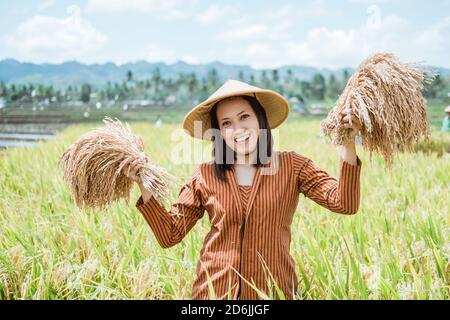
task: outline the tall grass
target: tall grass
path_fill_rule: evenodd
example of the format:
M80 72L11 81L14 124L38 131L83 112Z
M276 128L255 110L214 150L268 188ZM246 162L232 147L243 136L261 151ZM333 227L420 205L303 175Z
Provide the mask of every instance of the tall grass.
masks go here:
M206 214L180 244L170 249L161 248L141 215L133 206L139 196L138 187L134 188L131 203L120 202L103 212L81 212L77 209L63 180L61 168L57 167L58 156L80 135L93 128L92 124L69 127L55 139L32 149L12 149L0 157L0 299L190 299L199 254L202 244L210 225ZM450 170L448 158L434 153L400 154L391 171L385 171L382 157L374 156L371 161L358 145L358 154L363 162L361 178L361 208L355 216L340 215L326 210L302 195L293 221L291 253L296 263L299 286L296 299L450 299L450 265L450 220L447 196L449 190ZM333 176L338 174L339 152L319 137L319 120L289 122L282 125L279 136L275 135L280 150L292 150L309 157ZM174 174L184 180L191 174L195 165L176 165L170 162L172 141L169 136L178 125L166 125L158 129L143 122L130 127L144 139L147 153ZM178 190L173 190L172 197L176 197Z

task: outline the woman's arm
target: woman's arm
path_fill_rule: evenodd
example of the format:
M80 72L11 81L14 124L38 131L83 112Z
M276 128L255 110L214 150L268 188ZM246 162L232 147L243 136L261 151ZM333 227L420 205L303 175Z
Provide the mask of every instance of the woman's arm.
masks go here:
M341 146L340 147L341 159L351 164L351 165L355 165L357 164L357 160L356 147L354 140L352 141L354 142Z
M357 165L357 160L355 140L356 134L360 131L362 126L360 121L351 113L349 109L345 109L340 116L340 120L343 127L349 130L349 139L348 143L340 147L341 155L341 159L353 165Z
M357 133L361 128L361 124L355 116L350 114L350 110L344 110L340 119L343 126L349 130L350 139L346 145L340 146L339 175L339 180L332 177L325 171L318 167L312 160L293 152L293 164L296 174L298 191L322 206L334 212L344 214L354 214L359 210L360 196L360 174L362 163L356 153L355 137ZM350 125L350 116L352 120Z
M342 214L356 214L359 208L360 198L360 174L362 163L360 159L356 155L356 166L340 158L339 180L333 177L319 167L310 159L295 152L292 152L292 158L294 170L296 178L297 187L297 191L315 202L331 211Z
M204 214L204 208L201 199L199 180L200 180L200 166L199 166L179 192L177 200L171 205L171 209L168 211L157 201L151 192L141 188L142 194L136 202L136 207L144 217L147 223L153 231L160 245L164 248L172 247L180 242Z
M144 203L149 202L147 201L151 199L150 198L154 197L154 194L150 191L144 188L143 184L140 180L138 183L141 193L142 197Z

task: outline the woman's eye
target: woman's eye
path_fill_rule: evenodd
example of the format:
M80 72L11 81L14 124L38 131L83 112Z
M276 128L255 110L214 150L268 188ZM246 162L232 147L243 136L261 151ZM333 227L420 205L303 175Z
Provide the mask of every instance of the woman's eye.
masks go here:
M242 115L241 119L246 119L250 116L246 114L245 114L243 115Z
M222 126L227 126L229 123L229 121L226 121L222 123Z

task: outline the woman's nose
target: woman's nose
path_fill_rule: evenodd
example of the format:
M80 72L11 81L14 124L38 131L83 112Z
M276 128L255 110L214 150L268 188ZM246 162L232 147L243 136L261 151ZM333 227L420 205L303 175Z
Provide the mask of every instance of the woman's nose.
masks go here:
M246 128L241 126L242 125L236 124L235 125L234 123L233 128L235 134L244 133L246 130Z

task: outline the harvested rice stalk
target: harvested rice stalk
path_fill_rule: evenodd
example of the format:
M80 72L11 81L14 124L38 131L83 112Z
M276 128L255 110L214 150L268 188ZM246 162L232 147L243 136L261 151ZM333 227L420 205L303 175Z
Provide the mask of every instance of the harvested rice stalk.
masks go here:
M83 208L87 207L103 209L123 197L129 203L133 181L125 175L124 169L136 156L145 156L143 142L141 138L133 134L128 124L124 126L118 119L114 120L106 116L103 121L106 125L84 134L65 151L60 160L64 166L64 179L68 184L78 207ZM176 182L176 178L168 173L165 169L149 161L138 170L144 187L155 195L156 200L169 203L169 189L172 182Z
M377 53L364 60L355 73L349 80L343 92L340 96L335 106L325 120L321 122L321 128L322 134L329 137L334 145L343 145L349 141L349 130L341 125L339 121L339 114L347 107L360 120L362 127L360 133L363 147L372 156L372 152L379 152L385 159L386 167L390 167L393 162L393 157L395 153L402 150L413 151L414 146L423 135L427 142L430 138L430 131L425 101L422 95L424 85L432 82L436 75L421 66L412 64L403 64L392 53Z

